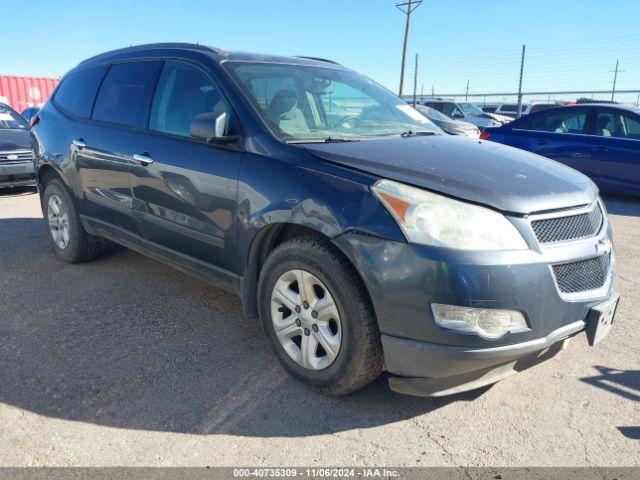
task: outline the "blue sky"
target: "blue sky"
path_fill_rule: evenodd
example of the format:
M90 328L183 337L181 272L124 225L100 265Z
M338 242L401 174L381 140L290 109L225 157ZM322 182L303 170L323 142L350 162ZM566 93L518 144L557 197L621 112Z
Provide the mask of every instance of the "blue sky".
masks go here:
M334 59L368 75L396 92L398 84L404 17L394 6L394 0L226 0L89 1L67 0L4 0L0 8L3 18L9 19L0 30L0 74L59 76L84 58L103 51L133 44L163 41L199 42L229 49L285 54L315 55ZM521 44L527 43L524 90L610 89L616 58L625 72L619 74L618 89L640 89L640 33L638 29L640 0L593 1L585 0L492 0L481 2L477 0L426 0L414 13L408 51L407 87L413 88L413 53L420 53L418 89L424 85L425 92L450 93L464 91L468 79L472 92L516 91Z

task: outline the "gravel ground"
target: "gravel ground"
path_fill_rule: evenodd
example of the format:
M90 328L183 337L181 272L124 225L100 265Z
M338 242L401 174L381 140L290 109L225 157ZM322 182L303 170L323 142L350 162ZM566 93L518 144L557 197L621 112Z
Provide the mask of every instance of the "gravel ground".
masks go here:
M70 266L57 260L49 246L37 196L27 189L0 193L0 466L230 466L245 465L278 466L360 465L417 466L435 465L546 466L640 466L640 333L637 310L640 300L640 200L606 199L614 229L617 260L616 287L622 295L616 325L608 338L595 348L589 347L583 334L574 338L566 351L547 362L481 391L440 399L411 398L389 392L383 377L359 393L340 399L320 397L288 379L269 352L257 323L243 318L238 298L127 250L118 251L92 263Z

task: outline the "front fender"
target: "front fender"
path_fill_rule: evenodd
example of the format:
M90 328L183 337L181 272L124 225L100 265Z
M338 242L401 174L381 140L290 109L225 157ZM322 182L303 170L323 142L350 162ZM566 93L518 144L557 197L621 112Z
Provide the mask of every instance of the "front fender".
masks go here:
M369 189L378 178L326 163L319 163L306 165L248 153L243 156L238 189L238 248L241 258L246 258L252 241L261 230L272 224L294 224L310 228L330 238L334 238L348 230L355 230L371 235L402 241L403 237L395 222Z

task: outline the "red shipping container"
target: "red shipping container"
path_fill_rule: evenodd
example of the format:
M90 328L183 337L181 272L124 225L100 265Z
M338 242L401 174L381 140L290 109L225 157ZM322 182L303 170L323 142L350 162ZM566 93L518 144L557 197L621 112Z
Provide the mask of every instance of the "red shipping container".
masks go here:
M45 103L59 80L55 78L49 78L0 75L0 103L6 103L19 113L29 106L40 106Z

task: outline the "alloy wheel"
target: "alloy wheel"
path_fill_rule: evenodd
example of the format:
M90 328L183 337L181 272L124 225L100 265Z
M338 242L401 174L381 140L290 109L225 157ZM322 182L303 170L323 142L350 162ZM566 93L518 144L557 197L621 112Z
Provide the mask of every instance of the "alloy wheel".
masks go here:
M287 271L280 276L274 286L271 297L271 316L276 335L286 353L298 364L308 370L322 370L331 365L337 357L341 346L342 330L340 318L337 306L327 287L314 275L304 270L297 269Z
M63 202L59 196L54 194L49 197L47 208L47 216L49 228L54 242L59 249L63 250L69 245L70 237L70 231L69 214Z

